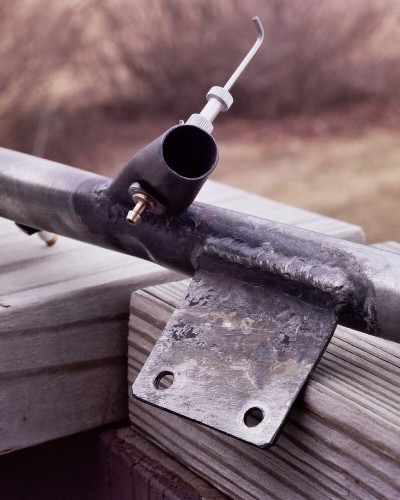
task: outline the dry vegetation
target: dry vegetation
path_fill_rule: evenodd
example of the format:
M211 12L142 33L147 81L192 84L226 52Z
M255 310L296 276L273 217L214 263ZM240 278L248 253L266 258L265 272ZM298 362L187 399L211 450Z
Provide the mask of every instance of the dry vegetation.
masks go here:
M55 2L51 0L2 0L0 7L0 121L0 145L83 166L93 161L99 166L116 165L130 155L137 143L161 131L162 127L201 109L210 85L223 84L253 42L254 33L249 19L257 13L266 27L266 45L234 88L235 103L227 119L222 116L222 162L219 178L279 199L363 223L370 217L355 215L363 213L361 197L377 198L367 190L383 184L386 190L400 179L396 169L400 153L396 145L397 133L391 131L390 176L387 168L379 165L378 156L385 163L385 141L365 128L365 121L387 124L387 117L399 116L400 88L399 25L400 5L397 0L309 0L249 0L191 0L80 0ZM293 119L302 127L306 123L321 124L320 116L332 110L339 114L370 107L375 110L352 124L350 140L347 130L331 139L328 125L320 138L319 129L306 140L298 125L294 133L285 132L273 140L262 123L279 121L284 124ZM253 129L258 136L242 134L240 121L245 120L244 130ZM365 178L370 179L371 186L362 193ZM339 197L327 196L337 188L341 192ZM235 129L228 126L232 121L240 125ZM383 182L375 180L381 170ZM233 171L228 165L242 165ZM373 231L372 238L383 236ZM352 148L359 153L346 154ZM397 130L400 121L394 119Z
M91 128L89 120L98 121L100 115L118 115L126 119L144 115L156 122L162 115L174 119L187 116L202 106L205 93L212 84L223 84L255 38L249 19L256 12L263 19L267 32L266 46L234 89L236 101L231 116L263 119L290 114L315 114L323 108L352 105L370 100L388 103L399 97L400 61L398 54L400 6L396 0L305 0L299 3L288 0L252 0L248 2L237 0L194 0L190 2L183 0L82 0L55 2L51 0L3 0L0 9L1 55L0 90L1 144L38 153L52 153L75 131L77 136ZM65 130L58 131L60 121L64 122Z
M318 212L362 226L370 242L390 240L400 241L400 131L378 127L368 127L361 132L348 137L341 135L303 136L289 135L271 140L268 145L248 135L244 138L239 135L237 140L226 139L222 141L220 153L221 158L219 168L215 170L214 179L284 202Z

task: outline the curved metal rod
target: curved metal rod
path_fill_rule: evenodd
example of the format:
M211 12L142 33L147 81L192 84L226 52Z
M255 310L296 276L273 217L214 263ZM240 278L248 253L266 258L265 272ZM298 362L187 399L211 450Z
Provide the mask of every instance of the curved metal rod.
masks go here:
M256 41L246 56L239 65L227 82L223 88L228 91L230 90L243 71L257 52L263 42L264 38L264 30L260 18L256 16L252 18L252 19L257 31L257 37Z

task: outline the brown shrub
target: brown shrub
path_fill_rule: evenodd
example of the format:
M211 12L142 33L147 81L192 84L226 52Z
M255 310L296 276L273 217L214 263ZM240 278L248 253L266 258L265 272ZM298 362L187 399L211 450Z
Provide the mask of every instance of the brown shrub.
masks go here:
M107 21L116 35L113 39L116 57L123 69L119 95L122 100L137 109L144 108L150 113L165 113L186 116L203 105L205 94L211 85L222 85L253 43L254 35L250 21L253 14L261 15L266 31L266 43L232 91L237 98L234 113L248 116L273 116L289 113L313 112L319 108L343 103L347 105L362 100L377 98L386 101L398 96L400 59L394 51L388 50L387 44L390 40L393 48L399 39L393 19L400 16L400 7L393 1L338 0L331 2L324 0L304 0L300 3L289 0L256 0L246 3L236 0L213 2L202 0L148 0L144 9L141 2L129 4L123 1L120 9L111 9L109 3L104 5Z
M81 92L83 85L76 85L76 74L82 65L80 58L86 47L87 34L85 28L85 22L91 1L82 1L78 4L48 0L31 1L19 0L2 0L0 7L0 115L1 125L0 140L2 145L31 152L38 155L43 154L49 137L55 129L61 125L60 121L69 105L70 99L76 99L77 88Z
M42 155L63 145L61 158L68 154L68 137L75 136L80 144L90 137L95 141L96 129L109 112L117 110L125 117L144 115L153 120L165 115L175 121L201 109L205 102L205 94L212 85L223 85L254 41L255 34L249 19L255 14L261 16L266 32L266 43L232 91L235 99L232 114L248 117L269 117L299 113L315 113L324 108L374 100L386 103L399 97L400 61L398 54L400 6L396 0L304 0L297 2L290 0L252 0L248 2L237 0L135 0L81 0L77 2L55 2L51 0L3 0L0 7L0 56L2 63L0 70L0 140L3 145Z

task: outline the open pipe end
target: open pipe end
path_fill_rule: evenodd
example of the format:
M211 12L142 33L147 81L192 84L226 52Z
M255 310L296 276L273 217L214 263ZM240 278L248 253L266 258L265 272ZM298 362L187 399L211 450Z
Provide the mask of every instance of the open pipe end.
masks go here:
M206 180L216 166L218 158L218 151L217 146L212 136L198 127L191 125L183 124L171 128L156 140L146 146L131 159L108 188L106 194L113 202L123 204L131 208L134 201L129 190L133 184L138 184L140 189L138 191L151 198L154 202L152 206L145 209L156 213L169 212L175 214L180 213L192 203Z
M175 174L184 178L193 180L202 179L211 174L217 164L218 152L216 144L211 135L196 126L188 125L182 125L172 129L166 134L163 144L163 157L166 164Z

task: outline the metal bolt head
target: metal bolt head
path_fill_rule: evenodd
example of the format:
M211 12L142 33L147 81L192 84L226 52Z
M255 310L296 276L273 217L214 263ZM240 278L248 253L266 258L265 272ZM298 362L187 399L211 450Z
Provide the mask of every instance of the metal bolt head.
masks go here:
M134 208L128 212L126 219L130 224L135 224L139 222L143 213L148 209L154 207L154 203L145 193L137 192L132 197L132 199L135 204Z

